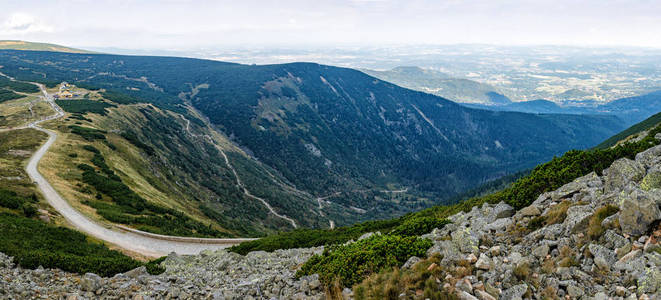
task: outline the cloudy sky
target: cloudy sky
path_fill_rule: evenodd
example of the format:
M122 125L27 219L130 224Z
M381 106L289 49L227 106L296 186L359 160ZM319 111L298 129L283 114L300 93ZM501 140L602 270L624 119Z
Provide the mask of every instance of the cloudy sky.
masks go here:
M506 45L535 45L542 44L596 46L641 46L661 48L661 1L655 0L391 0L259 0L206 1L202 0L90 0L50 1L28 0L0 0L0 39L15 39L48 42L80 47L116 47L130 49L192 49L198 47L231 46L301 46L352 45L365 46L395 44L442 44L475 43Z

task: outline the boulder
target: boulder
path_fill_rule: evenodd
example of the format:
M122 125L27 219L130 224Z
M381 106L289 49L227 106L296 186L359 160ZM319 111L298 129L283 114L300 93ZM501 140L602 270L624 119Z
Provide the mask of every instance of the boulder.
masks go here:
M490 270L492 267L493 262L492 261L490 258L483 253L481 253L479 258L475 264L475 267L478 269L486 270Z
M512 219L510 218L500 218L489 224L483 227L483 230L488 231L499 231L504 230L513 223Z
M578 205L569 207L567 211L567 216L563 223L564 228L567 235L578 232L583 230L587 227L590 218L594 212L593 208L588 205Z
M409 258L402 267L402 269L409 269L411 268L417 263L422 260L419 257L413 256Z
M80 280L80 286L81 290L85 291L94 292L98 290L101 286L102 282L102 278L100 276L93 273L86 273Z
M514 209L509 205L501 201L501 202L496 205L495 206L491 212L491 213L495 219L506 218L511 217L514 213Z
M534 255L539 258L544 258L549 252L549 246L546 244L544 244L536 248L532 251L533 255Z
M653 294L657 292L661 293L661 268L647 268L643 271L641 276L638 279L637 286L638 284L638 293L644 293Z
M521 300L527 291L528 287L525 283L523 284L516 285L504 291L502 295L501 294L501 299Z
M648 191L653 189L657 189L661 188L661 171L653 171L649 173L642 179L642 181L640 185L642 190Z
M476 233L470 228L460 228L452 233L451 236L453 242L461 252L466 253L472 253L476 254L479 253L479 239Z
M642 180L646 173L645 169L641 163L626 158L622 158L615 161L608 169L604 171L605 175L605 184L604 188L605 192L608 192L620 190L632 182L638 182Z
M540 209L536 206L535 205L531 205L522 209L518 212L519 214L520 215L524 217L529 216L536 216L541 214L541 213Z
M661 219L661 212L655 200L646 192L637 188L634 188L623 191L619 196L620 207L619 218L619 222L623 233L634 236L638 236L644 234L652 223L657 220Z

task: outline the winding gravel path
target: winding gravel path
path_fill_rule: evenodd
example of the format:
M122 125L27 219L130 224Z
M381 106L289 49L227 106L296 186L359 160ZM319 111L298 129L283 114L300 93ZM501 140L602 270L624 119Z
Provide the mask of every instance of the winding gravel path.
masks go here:
M55 103L42 85L37 84L41 89L45 99L57 113L44 119L31 123L26 127L36 129L49 135L47 142L38 149L30 159L26 169L29 176L37 185L50 205L54 208L71 224L78 230L107 242L128 250L152 257L158 257L174 252L181 254L196 254L203 250L210 249L220 249L254 239L209 239L178 237L158 235L118 226L123 231L113 230L111 225L102 225L88 218L71 206L66 200L62 198L46 179L39 173L37 168L40 160L56 140L57 134L53 131L39 127L39 123L64 116L64 112Z

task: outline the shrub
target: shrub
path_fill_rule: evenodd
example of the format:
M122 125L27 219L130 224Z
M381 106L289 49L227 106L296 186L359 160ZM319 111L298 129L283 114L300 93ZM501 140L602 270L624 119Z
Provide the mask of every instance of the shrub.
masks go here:
M86 100L56 100L56 104L66 111L72 113L84 114L89 112L104 115L108 114L106 108L115 107L115 105L110 104L102 102L91 100Z
M24 203L22 207L23 214L27 217L31 217L35 215L36 215L37 211L36 207L31 204L28 203Z
M317 273L324 284L329 285L337 278L343 286L351 286L359 282L372 273L379 272L387 268L402 265L410 256L425 256L426 250L432 246L432 241L415 237L404 237L396 235L375 235L365 239L346 245L338 245L327 248L322 255L315 255L306 262L297 273L298 277Z
M88 141L93 141L97 139L104 140L106 139L105 134L107 133L104 131L92 128L79 126L75 125L70 125L69 127L72 133L79 135Z
M392 230L391 233L392 234L404 236L415 236L430 233L433 229L437 228L441 228L445 225L451 223L446 219L441 219L433 217L419 217L405 220L401 225L399 225Z
M91 272L103 276L112 276L117 273L128 271L141 265L141 263L103 245L88 242L85 235L71 229L49 225L40 221L8 213L0 213L0 232L3 236L0 240L0 252L13 256L16 263L25 268L35 268L41 265L46 268L57 268L67 271L81 273Z
M165 268L161 266L161 264L167 257L168 256L164 256L157 259L150 261L147 263L145 265L148 273L152 275L159 275L165 272Z

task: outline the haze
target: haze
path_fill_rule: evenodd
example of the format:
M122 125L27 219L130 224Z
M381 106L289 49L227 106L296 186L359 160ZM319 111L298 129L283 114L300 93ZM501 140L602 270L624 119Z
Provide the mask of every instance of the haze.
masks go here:
M197 1L189 0L151 1L86 1L46 1L24 0L20 1L3 1L0 16L0 39L16 39L54 43L86 48L115 47L130 49L161 49L180 50L204 47L233 46L365 46L399 44L443 44L474 43L504 45L538 45L542 44L588 46L637 46L661 48L661 4L657 1L608 1L600 0L578 1L569 0L537 1L513 0L509 1L475 0L426 1L352 0L324 1Z

